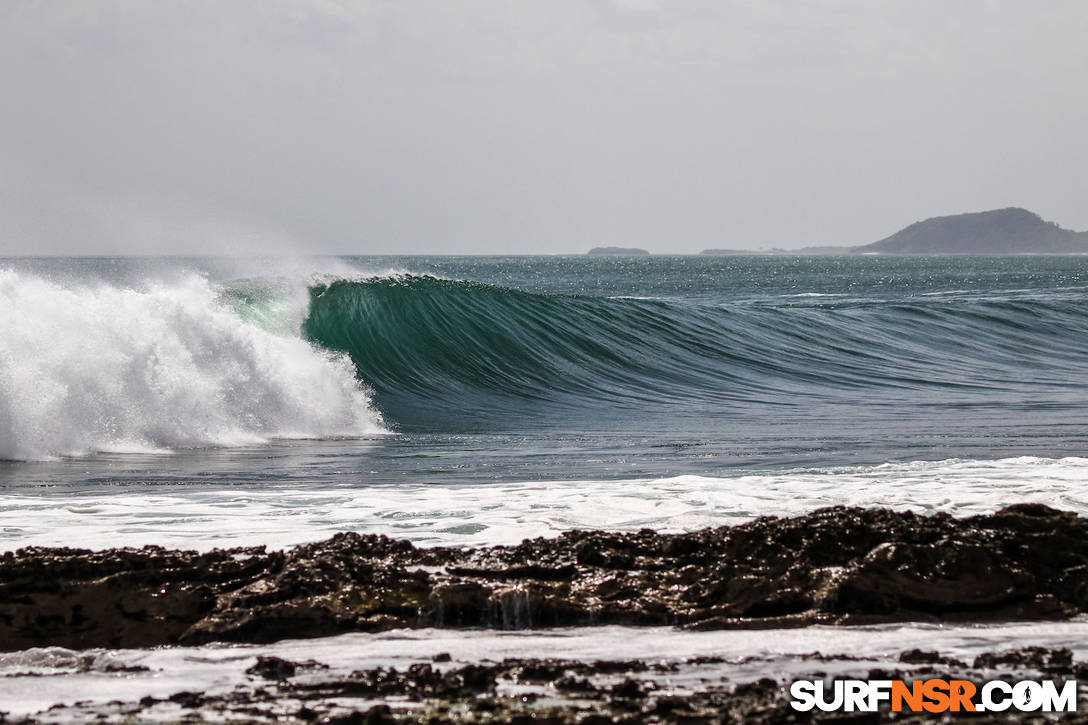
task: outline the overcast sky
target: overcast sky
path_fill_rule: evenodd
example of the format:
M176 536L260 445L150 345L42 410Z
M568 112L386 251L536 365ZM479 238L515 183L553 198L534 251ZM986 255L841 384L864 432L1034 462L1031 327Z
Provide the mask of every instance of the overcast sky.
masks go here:
M664 252L871 242L919 218L1017 205L1071 229L1088 230L1088 1L945 0L478 0L4 0L0 13L0 254L133 253L577 253L597 244L633 245Z

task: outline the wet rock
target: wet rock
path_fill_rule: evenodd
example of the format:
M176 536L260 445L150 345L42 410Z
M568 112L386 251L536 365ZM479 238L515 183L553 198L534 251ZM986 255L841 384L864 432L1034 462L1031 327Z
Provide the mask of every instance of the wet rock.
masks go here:
M1050 673L1059 673L1070 672L1073 667L1073 652L1067 648L1024 647L1000 652L992 652L984 653L976 657L973 664L974 668L986 668L990 669L1018 667Z
M258 656L256 664L244 670L247 674L254 675L271 680L285 680L295 675L298 668L296 663L275 656Z
M588 679L571 675L567 675L554 680L550 683L555 689L564 692L593 692L597 689Z
M378 668L302 682L285 679L210 696L181 691L165 699L182 711L171 710L169 717L180 722L329 723L553 723L558 725L596 723L753 723L766 725L803 722L833 723L903 723L958 722L958 718L920 713L860 712L798 713L789 706L786 682L766 677L732 684L722 672L715 678L701 678L690 687L676 688L664 680L660 685L642 675L654 668L641 660L586 662L546 659L508 659L498 663L474 665L439 673L428 663L419 663L402 670ZM146 698L137 702L83 703L56 706L40 715L41 722L102 721L140 722L163 719L153 709L165 700ZM1026 649L994 654L994 664L1008 658L1018 671L1031 670L1031 663L1066 662L1065 650ZM971 723L1054 722L1012 711L999 713L974 713ZM870 678L899 679L912 676L897 670L868 670ZM899 659L946 660L939 653L903 652ZM1056 718L1061 723L1084 725L1088 716L1073 712ZM965 675L960 667L935 671L940 678L953 679ZM814 667L838 656L815 653L806 657ZM1016 678L1015 672L999 667L993 676L1004 679ZM513 694L500 685L518 684ZM815 676L815 671L797 675L805 679ZM374 704L377 698L393 704Z
M615 685L610 688L609 692L613 697L628 698L641 698L646 695L647 689L645 684L631 678L627 678L622 682Z
M917 649L913 649L901 653L899 659L900 663L917 665L924 664L949 666L961 668L966 668L966 663L954 658L943 656L938 651L924 651Z
M205 701L205 696L199 693L195 693L187 691L183 691L171 695L168 700L181 706L186 708L193 709L201 706Z
M129 647L221 641L264 643L282 639L410 627L465 627L532 628L597 624L676 625L698 629L774 627L920 620L955 621L1061 618L1088 610L1088 519L1035 504L1012 506L991 515L957 520L942 514L927 517L881 509L827 508L796 518L764 517L743 525L668 536L645 530L630 534L581 531L504 546L475 549L421 548L382 536L347 534L282 552L247 549L195 553L151 547L102 551L30 548L0 555L0 651L54 645L74 648Z

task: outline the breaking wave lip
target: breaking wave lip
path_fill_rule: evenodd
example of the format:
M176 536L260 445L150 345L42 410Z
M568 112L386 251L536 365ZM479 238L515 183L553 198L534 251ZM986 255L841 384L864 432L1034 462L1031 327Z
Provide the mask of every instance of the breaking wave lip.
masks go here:
M246 320L222 300L221 291L200 275L133 288L105 283L65 284L11 269L0 271L0 305L9 312L0 319L0 460L38 460L111 452L161 453L180 448L250 446L278 438L360 437L385 432L381 417L370 404L369 393L358 381L346 355L319 348L286 329L274 330Z

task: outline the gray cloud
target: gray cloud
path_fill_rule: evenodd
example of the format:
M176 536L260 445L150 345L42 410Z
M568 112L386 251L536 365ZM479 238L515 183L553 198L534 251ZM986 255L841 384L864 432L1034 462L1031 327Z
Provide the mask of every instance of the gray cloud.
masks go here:
M0 9L0 253L415 252L486 253L580 252L596 244L638 245L661 251L870 242L919 217L1017 204L1067 226L1088 229L1086 193L1088 99L1080 90L1087 57L1088 4L1071 2L896 2L697 0L555 0L517 3L494 0L100 0L4 3Z

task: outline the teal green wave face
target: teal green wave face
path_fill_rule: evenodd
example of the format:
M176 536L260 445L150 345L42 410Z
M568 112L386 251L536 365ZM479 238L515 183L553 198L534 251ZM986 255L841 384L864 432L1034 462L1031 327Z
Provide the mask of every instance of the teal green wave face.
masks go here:
M1025 404L1042 391L1059 404L1073 394L1076 379L1083 379L1088 340L1088 303L1077 299L949 298L944 297L796 299L775 304L726 304L678 299L640 299L531 292L495 285L417 275L399 275L311 286L309 314L302 326L304 336L322 347L347 353L389 422L402 427L447 430L481 426L509 431L541 425L622 427L634 420L669 427L679 420L704 421L711 428L831 405L859 405L853 416L884 406ZM1049 371L1047 375L1025 375L1023 370Z

